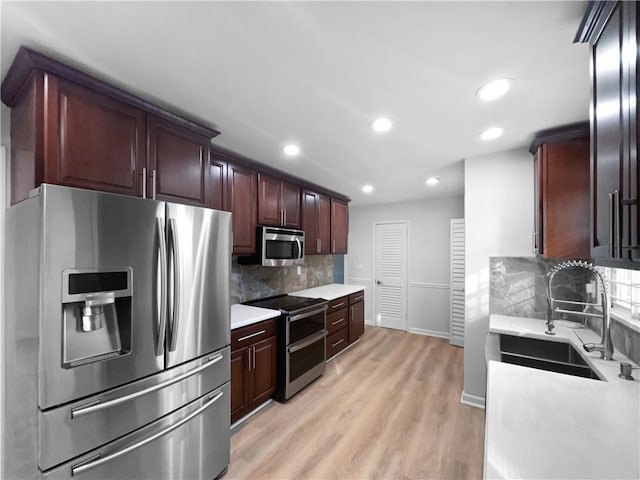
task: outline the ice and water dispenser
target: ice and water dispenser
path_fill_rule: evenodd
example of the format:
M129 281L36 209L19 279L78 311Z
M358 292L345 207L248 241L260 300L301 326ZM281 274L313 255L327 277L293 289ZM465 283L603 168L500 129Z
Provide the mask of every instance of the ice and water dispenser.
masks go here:
M98 270L67 270L63 272L62 310L63 314L63 367L69 368L126 354L131 351L132 283L132 268L125 268L121 270L102 271Z

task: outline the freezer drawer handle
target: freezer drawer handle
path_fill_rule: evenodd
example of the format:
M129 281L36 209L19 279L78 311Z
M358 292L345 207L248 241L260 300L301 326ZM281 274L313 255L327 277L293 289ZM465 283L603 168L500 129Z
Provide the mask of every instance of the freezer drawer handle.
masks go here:
M75 408L71 410L71 419L76 418L99 411L119 405L138 398L145 395L164 388L181 381L202 371L210 367L218 362L223 358L223 354L217 354L209 357L208 362L200 366L159 384L153 386L109 401L103 402L99 399L88 404Z
M123 449L103 457L99 454L88 459L86 463L77 464L71 468L71 476L79 475L86 471L106 463L143 446L167 434L185 424L203 412L215 403L219 399L223 396L223 391L219 392L209 395L209 401L186 417L165 429L139 442L133 444Z

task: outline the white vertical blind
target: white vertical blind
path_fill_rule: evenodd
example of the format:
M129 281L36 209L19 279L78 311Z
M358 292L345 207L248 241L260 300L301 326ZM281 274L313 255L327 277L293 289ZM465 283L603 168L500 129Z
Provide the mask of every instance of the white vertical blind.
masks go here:
M464 347L465 300L465 230L464 219L452 219L450 231L450 305L450 344Z

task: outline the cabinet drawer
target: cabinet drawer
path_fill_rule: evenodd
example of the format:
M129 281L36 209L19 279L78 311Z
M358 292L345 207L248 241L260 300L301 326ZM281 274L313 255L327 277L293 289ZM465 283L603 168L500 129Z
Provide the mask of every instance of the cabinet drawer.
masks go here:
M327 313L328 315L339 310L348 306L349 300L348 296L344 296L336 299L329 302Z
M256 343L276 334L278 317L274 319L271 319L244 327L242 327L232 330L231 335L231 350L233 351Z
M350 305L364 300L364 290L363 290L350 295L349 296L349 303Z
M339 310L331 313L327 315L326 324L326 328L329 336L330 335L344 327L348 325L348 311L345 307Z
M343 328L330 335L326 337L326 358L329 359L349 345L348 338L348 328Z

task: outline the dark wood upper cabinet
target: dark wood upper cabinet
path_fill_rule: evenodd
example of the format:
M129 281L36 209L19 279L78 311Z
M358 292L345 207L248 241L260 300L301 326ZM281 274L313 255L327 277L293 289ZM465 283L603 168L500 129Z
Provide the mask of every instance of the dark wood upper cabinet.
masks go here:
M11 201L15 203L26 198L30 190L42 183L48 183L100 190L129 195L142 195L142 181L141 172L146 160L145 145L145 113L125 103L46 74L35 73L27 81L12 110L12 153L11 157L12 183Z
M258 223L265 225L284 226L294 228L300 228L301 224L300 219L300 188L296 186L264 174L260 173L258 176Z
M210 206L209 171L208 153L210 141L218 132L199 125L109 84L31 50L21 47L2 83L2 101L12 109L11 200L15 203L26 198L31 190L43 182L151 198L155 190L157 198L203 206Z
M640 259L640 209L638 203L638 113L637 109L638 71L638 55L624 55L623 52L637 52L640 36L637 2L590 2L575 41L591 43L592 112L591 127L591 254L596 264L639 269L640 265L636 261Z
M148 155L148 166L149 190L152 198L205 207L212 206L212 194L210 182L209 138L168 121L152 116L148 116L147 121Z
M210 178L211 200L211 208L218 210L224 210L226 206L225 197L227 193L226 177L227 175L227 164L225 161L215 158L212 154L210 161Z
M589 152L589 126L587 122L538 132L530 150L535 153L535 221L534 246L535 252L549 259L590 259L590 245L589 227L590 223L589 206L590 197L589 182L590 161Z
M348 232L348 204L340 200L332 198L331 201L331 254L347 254Z
M327 254L331 253L331 238L330 234L331 216L331 199L324 195L308 190L303 190L302 195L302 228L305 232L305 254Z
M232 211L233 250L233 254L251 254L256 252L257 200L257 175L255 171L229 163L227 170L227 204L225 210Z

